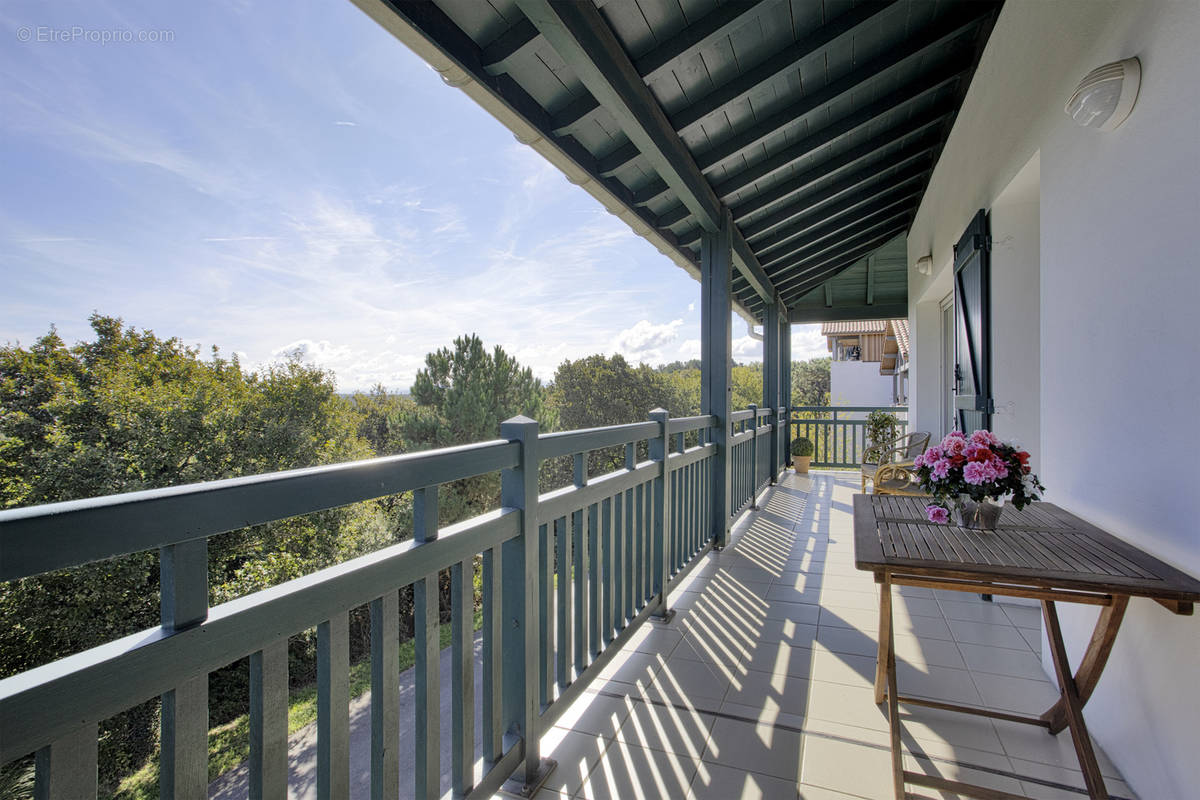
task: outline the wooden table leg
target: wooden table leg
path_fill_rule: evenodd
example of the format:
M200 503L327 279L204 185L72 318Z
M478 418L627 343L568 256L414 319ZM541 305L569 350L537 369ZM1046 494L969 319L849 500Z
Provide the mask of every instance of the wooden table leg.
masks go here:
M1095 687L1106 664L1130 598L1126 595L1117 595L1112 598L1112 603L1102 608L1089 644L1074 678L1081 705L1086 704ZM1062 731L1067 725L1066 709L1064 701L1061 697L1051 708L1041 715L1042 720L1048 722L1050 732L1056 734Z
M1052 657L1061 692L1061 701L1089 794L1093 800L1108 800L1109 796L1105 787L1082 713L1082 703L1075 679L1071 673L1054 601L1043 600L1042 605Z
M895 800L905 800L905 783L901 742L901 726L898 710L898 694L892 611L890 576L886 576L881 586L881 653L885 667L887 684L886 688L887 696L894 792Z
M875 702L878 706L883 702L887 694L887 643L892 634L891 591L890 581L886 577L880 588L880 611L878 631L878 643L877 666L874 685L875 695Z

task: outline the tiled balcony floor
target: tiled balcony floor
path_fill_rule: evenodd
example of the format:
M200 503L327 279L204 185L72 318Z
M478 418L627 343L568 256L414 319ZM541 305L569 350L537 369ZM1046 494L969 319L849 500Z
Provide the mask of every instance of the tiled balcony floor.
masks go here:
M669 599L678 614L669 625L648 624L542 740L542 753L559 763L538 798L803 798L809 800L892 797L886 711L873 702L878 596L871 574L854 569L850 502L859 482L854 474L826 472L797 477L788 471L786 480L765 498L760 511L741 522L724 552L709 555ZM1058 695L1040 667L1039 613L1036 607L983 602L975 595L904 587L896 601L897 652L902 693L1025 713L1042 712ZM1068 732L1055 737L1030 726L902 705L906 768L1046 799L1086 797ZM1116 797L1134 797L1106 756L1096 748L1109 790Z

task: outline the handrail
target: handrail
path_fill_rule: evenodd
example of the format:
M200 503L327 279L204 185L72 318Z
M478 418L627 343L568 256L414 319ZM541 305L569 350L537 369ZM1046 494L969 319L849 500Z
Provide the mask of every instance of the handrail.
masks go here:
M350 462L0 511L0 581L9 581L54 570L199 539L237 529L484 474L517 466L517 448L510 441L496 441Z
M652 421L632 424L609 426L565 432L559 432L544 434L539 437L539 458L544 460L589 451L620 446L630 443L645 440L658 434L658 425Z
M902 433L908 426L908 406L791 406L790 425L794 436L803 436L813 440L814 448L811 466L824 467L857 468L861 465L862 455L868 444L866 432L867 424L866 415L874 411L883 411L896 416Z

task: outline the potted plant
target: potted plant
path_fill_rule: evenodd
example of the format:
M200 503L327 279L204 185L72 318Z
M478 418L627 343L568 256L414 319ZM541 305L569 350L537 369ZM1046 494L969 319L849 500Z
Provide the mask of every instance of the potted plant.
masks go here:
M978 430L968 436L958 431L951 432L942 441L915 458L914 467L922 487L936 500L925 508L930 521L943 524L950 521L952 509L955 523L962 527L994 531L1006 498L1018 509L1038 499L1044 487L1029 466L1029 453L1010 443L1005 443L988 430Z
M884 445L895 439L898 434L899 422L896 415L877 409L868 414L866 421L866 434L872 446Z
M792 458L795 471L799 474L808 474L809 468L814 449L813 441L806 437L799 437L791 442L790 451Z

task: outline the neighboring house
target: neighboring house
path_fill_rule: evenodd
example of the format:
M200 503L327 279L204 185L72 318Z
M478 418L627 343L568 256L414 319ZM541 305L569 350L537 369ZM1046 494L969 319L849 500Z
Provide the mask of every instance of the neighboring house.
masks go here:
M897 338L894 320L863 320L844 322L827 322L822 325L821 333L826 337L831 359L830 401L832 405L853 406L890 406L902 402L901 388L896 380L897 356ZM905 326L905 363L907 359L907 321L903 321Z
M894 319L887 322L883 343L883 353L881 358L879 371L881 376L891 376L893 400L896 404L906 405L908 398L908 373L910 346L909 328L908 319Z

